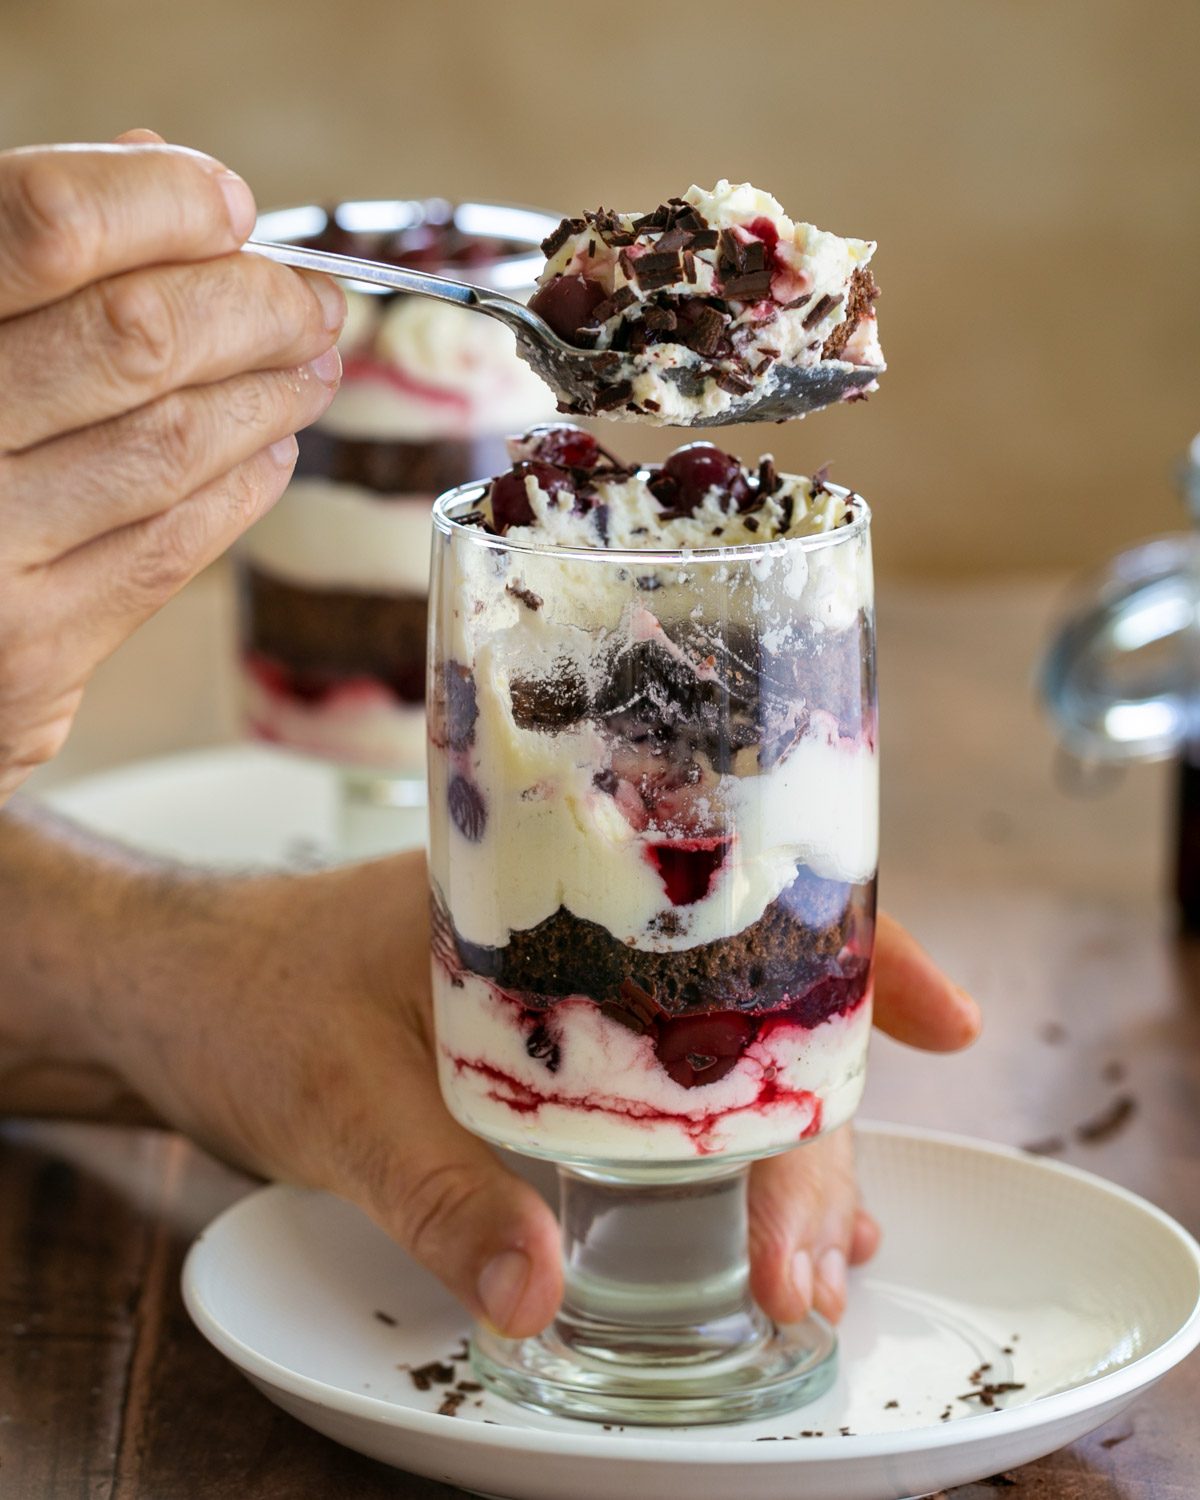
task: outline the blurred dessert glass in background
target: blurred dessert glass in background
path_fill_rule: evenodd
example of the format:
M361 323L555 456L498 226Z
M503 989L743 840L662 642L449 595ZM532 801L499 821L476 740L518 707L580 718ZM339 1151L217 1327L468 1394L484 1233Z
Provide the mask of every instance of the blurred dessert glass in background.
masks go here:
M446 489L493 474L506 463L503 436L554 413L554 397L516 355L511 334L497 323L443 303L347 284L348 314L340 345L344 363L343 388L318 424L299 435L300 454L295 476L281 502L246 535L238 553L242 700L245 727L256 738L344 766L350 793L375 804L411 801L424 767L424 672L431 503ZM313 205L265 214L256 228L259 239L294 242L424 270L526 297L544 261L538 247L558 218L518 207L432 200L345 202L330 211Z

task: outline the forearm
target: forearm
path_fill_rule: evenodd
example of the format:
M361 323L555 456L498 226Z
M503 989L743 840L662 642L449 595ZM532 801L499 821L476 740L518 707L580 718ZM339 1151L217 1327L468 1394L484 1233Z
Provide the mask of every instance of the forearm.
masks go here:
M158 939L180 907L204 908L203 891L197 881L91 835L29 801L16 799L0 815L0 1114L51 1115L141 1121L153 1118L115 1064L138 1021L139 989L153 979L142 970L152 953L161 967L164 946Z

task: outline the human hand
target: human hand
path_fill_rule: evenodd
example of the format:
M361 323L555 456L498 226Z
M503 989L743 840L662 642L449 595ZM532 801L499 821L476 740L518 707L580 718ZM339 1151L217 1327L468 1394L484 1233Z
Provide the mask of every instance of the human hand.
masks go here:
M163 1117L225 1157L262 1174L327 1189L354 1201L450 1288L473 1313L514 1337L535 1333L554 1316L562 1290L558 1229L550 1207L482 1142L452 1120L438 1093L430 994L427 882L423 856L416 853L298 878L270 877L231 883L182 881L165 923L143 902L124 902L135 936L101 945L113 970L100 980L104 994L121 994L120 1006L96 1010L94 1051ZM845 1267L872 1254L880 1232L858 1203L849 1128L754 1165L750 1195L752 1287L759 1304L780 1322L801 1318L812 1305L835 1321L845 1304ZM899 1040L930 1050L953 1050L970 1042L979 1030L979 1012L897 924L882 916L877 930L876 1023Z
M341 374L335 343L345 312L345 297L330 279L292 271L238 250L253 227L256 206L246 183L212 159L135 130L114 145L32 148L0 154L0 528L0 804L29 771L61 748L91 672L118 644L279 498L297 458L294 432L317 418L331 400Z

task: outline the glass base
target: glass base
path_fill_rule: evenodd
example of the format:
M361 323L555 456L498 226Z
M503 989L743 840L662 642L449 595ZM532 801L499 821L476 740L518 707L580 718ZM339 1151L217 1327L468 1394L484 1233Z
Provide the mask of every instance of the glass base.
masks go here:
M786 1327L777 1326L749 1299L746 1206L747 1167L725 1164L698 1178L694 1173L670 1181L559 1167L565 1289L561 1313L547 1330L533 1339L509 1340L484 1327L472 1340L472 1363L481 1380L498 1395L542 1413L625 1425L689 1425L743 1421L793 1410L826 1392L836 1374L836 1338L830 1326L816 1316Z
M518 1341L506 1340L486 1329L478 1330L471 1342L471 1363L482 1381L494 1392L520 1405L549 1414L626 1425L696 1425L743 1421L792 1411L824 1394L834 1382L837 1367L836 1336L825 1321L814 1315L800 1324L778 1327L761 1315L762 1327L749 1343L729 1350L702 1350L682 1339L677 1350L631 1348L622 1359L586 1355L563 1339L556 1325L539 1337Z

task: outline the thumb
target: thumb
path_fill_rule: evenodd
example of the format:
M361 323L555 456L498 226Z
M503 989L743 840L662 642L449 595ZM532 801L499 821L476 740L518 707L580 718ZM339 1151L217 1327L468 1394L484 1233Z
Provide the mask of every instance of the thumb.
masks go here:
M553 1212L534 1188L507 1170L489 1148L454 1121L445 1108L434 1078L419 1074L398 1091L393 1080L389 1093L387 1144L381 1151L357 1151L347 1180L334 1188L358 1202L385 1231L438 1278L473 1314L507 1337L526 1337L541 1331L555 1315L562 1295L560 1236Z

